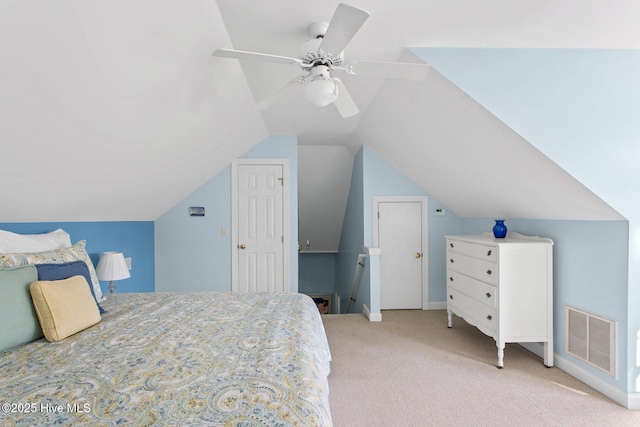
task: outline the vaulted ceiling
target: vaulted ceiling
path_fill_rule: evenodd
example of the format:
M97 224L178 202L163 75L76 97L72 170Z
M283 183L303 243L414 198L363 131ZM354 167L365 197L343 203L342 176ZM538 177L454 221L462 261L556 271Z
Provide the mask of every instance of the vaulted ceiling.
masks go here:
M443 111L434 101L448 99L459 90L436 71L424 82L416 84L363 75L342 77L361 113L343 120L332 107L320 108L307 104L295 90L264 111L258 111L255 103L300 73L293 67L211 57L212 50L229 47L295 57L312 22L329 20L339 2L219 0L215 1L135 0L45 2L40 0L3 0L0 4L0 139L3 189L0 193L0 221L153 220L270 133L296 134L300 144L345 146L353 150L365 143L461 215L478 216L495 214L496 201L487 187L471 188L452 198L451 189L467 183L440 178L458 169L475 176L486 170L484 149L473 153L476 162L458 162L466 148L448 134L437 113ZM406 47L640 48L636 19L640 14L640 7L636 1L573 0L567 1L438 0L414 1L354 0L348 4L370 11L371 16L344 51L348 59L419 62L419 58L407 52ZM500 172L513 174L513 182L528 182L527 174L544 167L556 181L548 180L553 200L561 200L564 189L575 189L592 208L589 218L619 218L614 211L569 176L506 127L492 123L506 137L499 145L517 139L519 143L509 151L517 164ZM532 211L541 195L526 187L513 214ZM438 160L438 169L419 168L415 153ZM560 218L580 215L581 204L551 215ZM430 121L416 114L415 105L432 114ZM544 218L550 212L543 208L531 215ZM398 150L397 139L405 136L405 149ZM420 141L431 141L415 151L411 149ZM563 191L552 192L560 179ZM445 139L433 140L434 134L448 135Z

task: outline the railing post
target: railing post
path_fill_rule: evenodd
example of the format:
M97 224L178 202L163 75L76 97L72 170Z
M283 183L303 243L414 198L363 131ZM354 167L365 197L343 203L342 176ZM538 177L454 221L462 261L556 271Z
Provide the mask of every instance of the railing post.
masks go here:
M365 313L370 321L382 321L382 316L380 310L380 259L381 250L380 248L368 247L365 246L365 252L367 253L369 260L368 264L369 268L370 290L370 307L364 306Z
M359 254L356 266L355 265L355 270L351 288L350 296L346 312L350 314L352 303L356 301L357 290L360 283L362 272L365 266L365 260L366 256L363 254Z

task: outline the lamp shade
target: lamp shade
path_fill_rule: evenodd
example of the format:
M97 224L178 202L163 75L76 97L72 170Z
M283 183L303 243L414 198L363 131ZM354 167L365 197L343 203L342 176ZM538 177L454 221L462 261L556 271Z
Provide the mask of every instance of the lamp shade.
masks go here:
M130 277L130 273L125 258L121 252L103 252L96 269L96 273L99 280L104 281L112 281L125 279Z

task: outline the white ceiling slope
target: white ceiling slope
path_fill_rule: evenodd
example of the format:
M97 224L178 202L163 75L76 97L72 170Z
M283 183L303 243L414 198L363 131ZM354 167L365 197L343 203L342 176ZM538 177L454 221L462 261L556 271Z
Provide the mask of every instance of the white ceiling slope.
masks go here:
M338 1L271 0L260 2L245 0L135 0L45 2L40 0L0 0L0 135L3 189L0 193L0 221L153 220L270 133L296 133L301 144L346 146L351 140L374 144L373 148L387 159L382 145L397 143L397 133L384 142L375 131L386 126L403 134L413 127L414 141L425 141L433 130L420 124L423 116L398 117L393 103L428 105L428 93L406 95L406 83L381 80L370 76L345 76L344 81L362 113L344 121L331 107L322 109L304 103L295 93L262 112L256 111L255 102L299 73L295 68L210 57L215 48L229 47L292 56L307 37L307 28L313 21L330 20ZM345 50L345 58L396 61L408 46L478 47L617 48L640 47L636 19L640 14L640 3L633 0L564 0L486 0L424 0L354 0L347 3L368 10L372 15ZM439 198L451 188L408 168L416 153L409 150L388 159ZM489 212L488 188L473 199L452 201L459 212L477 216ZM450 165L459 160L449 148L432 141L428 155ZM476 163L465 172L467 177L479 174L491 156L477 152ZM437 86L438 78L430 78L424 86ZM448 172L439 178L461 179ZM524 187L525 192L534 193L537 189ZM601 215L597 206L592 215Z
M345 76L344 81L362 113L343 121L332 107L321 109L306 103L301 95L302 90L290 92L261 114L269 131L274 133L295 132L301 145L348 145L353 153L361 145L366 144L459 215L522 218L591 219L622 219L618 213L488 112L436 73L423 83L383 80L368 76ZM372 14L345 50L345 59L367 59L412 62L420 60L403 49L408 46L525 47L565 48L629 47L638 42L636 26L628 14L640 10L636 4L627 1L614 11L610 4L601 1L583 2L520 1L516 2L433 1L419 2L402 0L395 2L353 0L348 4L368 10ZM217 0L232 42L232 48L294 57L308 36L308 25L319 20L329 20L338 2L299 2L288 0L262 2L247 9L244 3L231 0ZM259 101L301 72L294 67L250 61L240 61L255 100ZM327 205L321 196L307 202L321 201L305 210L321 212Z
M354 142L365 144L416 183L427 190L438 200L459 216L472 217L549 219L617 220L624 218L574 178L433 69L426 81L421 83L393 81L386 82L378 94L385 102L374 101L360 122Z
M214 64L209 56L214 46L230 43L215 3L146 0L91 2L84 1L48 2L26 0L19 2L4 2L0 7L0 133L3 189L0 196L0 221L154 220L267 134L237 62Z
M354 156L343 146L299 145L298 150L298 216L299 242L302 251L327 252L338 252L342 228L350 187Z
M623 48L638 45L636 16L640 13L640 3L630 0L619 2L614 6L605 0L563 0L521 0L515 1L491 0L479 2L475 0L430 0L426 1L404 0L352 0L345 3L367 10L371 15L345 49L345 60L369 59L387 61L397 61L406 47L428 46L451 47L468 47ZM259 2L243 0L216 0L231 40L231 45L218 46L286 56L297 56L303 43L309 38L308 26L315 21L329 21L339 1L274 0ZM289 93L261 114L270 133L295 133L300 144L344 144L344 138L355 130L362 114L345 120L341 119L333 107L319 108L304 102L301 89ZM240 62L256 102L261 100L283 84L301 74L297 67L245 60ZM383 81L372 76L340 75L361 111L366 111ZM224 58L215 58L216 64L231 60Z

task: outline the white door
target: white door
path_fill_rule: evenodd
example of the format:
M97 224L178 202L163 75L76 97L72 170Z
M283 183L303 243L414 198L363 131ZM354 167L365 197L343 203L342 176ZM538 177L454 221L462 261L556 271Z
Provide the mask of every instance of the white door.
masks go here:
M237 168L237 242L235 250L237 251L237 278L234 282L233 291L242 292L281 292L285 290L284 269L284 234L283 197L284 189L283 164L239 164Z
M378 202L378 234L377 245L381 249L380 262L380 309L421 309L423 305L423 207L420 201L414 202Z

